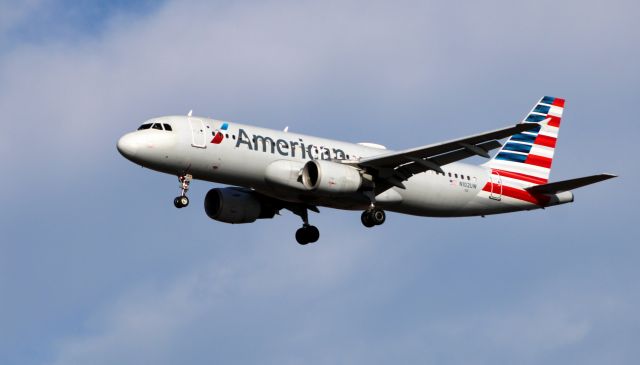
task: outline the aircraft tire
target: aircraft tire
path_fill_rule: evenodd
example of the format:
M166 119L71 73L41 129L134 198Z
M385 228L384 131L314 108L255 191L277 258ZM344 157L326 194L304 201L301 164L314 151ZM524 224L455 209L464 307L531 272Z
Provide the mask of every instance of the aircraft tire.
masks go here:
M307 227L306 227L308 238L310 243L317 242L320 236L320 233L317 227L313 226L309 226Z
M174 200L174 206L179 209L183 207L181 204L180 199L180 197L176 197Z
M300 245L304 245L315 242L319 239L319 230L314 226L307 226L301 228L296 231L296 240Z
M370 214L370 211L364 211L361 216L361 221L364 226L368 228L375 226L375 223L374 223Z
M382 225L385 221L386 219L386 215L383 209L375 209L370 212L371 221L376 225Z
M174 199L174 206L179 209L185 207L189 205L189 200L187 196L179 196Z
M295 235L296 239L297 242L301 245L305 245L309 243L310 243L307 238L306 230L305 227L304 227L297 230Z

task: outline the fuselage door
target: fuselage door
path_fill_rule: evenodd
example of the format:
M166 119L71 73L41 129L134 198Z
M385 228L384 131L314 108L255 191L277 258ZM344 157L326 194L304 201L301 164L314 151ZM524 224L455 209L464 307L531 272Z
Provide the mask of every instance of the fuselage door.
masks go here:
M497 172L495 172L495 176L493 173L490 173L491 185L491 191L490 198L495 200L500 201L502 197L502 188L503 190L501 175Z
M191 126L192 140L192 146L199 148L206 148L206 137L205 126L202 120L194 118L189 118L190 128Z

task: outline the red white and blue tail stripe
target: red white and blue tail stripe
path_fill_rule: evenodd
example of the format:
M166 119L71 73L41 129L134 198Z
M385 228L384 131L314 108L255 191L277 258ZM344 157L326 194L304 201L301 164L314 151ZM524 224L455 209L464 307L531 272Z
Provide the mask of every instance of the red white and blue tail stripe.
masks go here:
M495 156L483 165L492 169L492 174L500 175L503 179L503 183L510 181L519 186L527 186L544 184L548 182L565 101L564 99L545 96L538 102L522 122L542 122L540 126L532 130L523 132L512 136L508 140Z

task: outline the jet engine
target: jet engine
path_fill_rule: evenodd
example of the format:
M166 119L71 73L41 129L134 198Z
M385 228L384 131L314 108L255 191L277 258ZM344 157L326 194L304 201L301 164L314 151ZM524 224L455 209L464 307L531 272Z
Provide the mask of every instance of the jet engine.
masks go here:
M209 190L205 197L204 204L205 211L208 217L214 220L232 224L251 223L257 219L272 218L276 214L277 210L262 199L256 194L249 191L236 188L218 188Z
M352 193L357 192L364 182L360 171L353 167L329 161L321 160L313 160L307 162L304 166L302 172L302 183L308 190L317 192L321 194L333 194Z

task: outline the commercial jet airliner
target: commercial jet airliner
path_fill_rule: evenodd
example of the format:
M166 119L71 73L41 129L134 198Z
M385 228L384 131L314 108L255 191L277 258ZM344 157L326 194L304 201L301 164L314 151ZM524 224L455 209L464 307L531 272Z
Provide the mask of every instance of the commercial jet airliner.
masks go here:
M178 176L181 194L173 200L178 209L190 204L186 193L193 178L233 186L208 190L204 200L205 213L212 219L233 224L254 222L258 219L272 218L284 208L301 217L303 225L295 234L297 242L303 245L319 240L319 230L309 223L308 210L319 212L318 206L348 210L362 210L361 221L365 227L382 225L387 217L384 210L413 215L435 217L481 216L542 208L573 202L574 198L571 190L611 178L616 175L601 174L555 182L548 181L565 103L564 99L544 96L520 123L496 130L448 141L400 151L391 151L380 145L369 143L356 144L305 135L194 116L164 116L147 120L135 131L124 135L117 143L117 150L132 162L157 171ZM480 166L457 162L472 156L481 156L489 160ZM492 159L487 152L499 149Z

